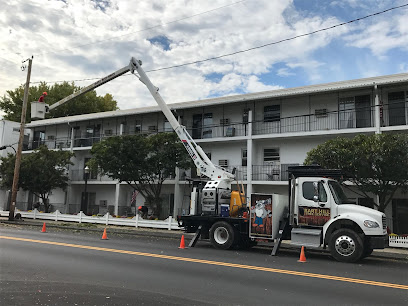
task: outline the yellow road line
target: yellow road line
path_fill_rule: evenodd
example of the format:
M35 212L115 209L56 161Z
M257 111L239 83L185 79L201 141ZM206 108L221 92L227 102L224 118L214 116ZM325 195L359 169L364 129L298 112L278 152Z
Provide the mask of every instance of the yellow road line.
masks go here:
M301 276L322 279L334 280L338 281L361 284L391 288L408 290L408 285L381 282L359 279L312 273L278 269L256 266L237 264L230 263L182 257L140 252L106 248L64 243L38 240L5 236L0 236L0 239L4 239L22 241L44 244L61 246L84 249L109 252L115 253L126 254L149 257L180 261L197 263L229 267L252 270L269 272L283 274Z

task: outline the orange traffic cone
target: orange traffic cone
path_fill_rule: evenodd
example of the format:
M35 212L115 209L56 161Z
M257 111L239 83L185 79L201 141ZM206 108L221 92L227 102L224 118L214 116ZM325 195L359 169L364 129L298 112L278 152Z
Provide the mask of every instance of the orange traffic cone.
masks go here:
M299 260L297 261L300 262L306 262L305 252L304 250L304 246L302 246Z
M184 235L182 235L180 244L179 249L185 249L185 246Z
M105 228L101 239L104 240L108 240L106 228Z
M41 232L45 233L46 231L46 224L44 221L43 225L42 230Z

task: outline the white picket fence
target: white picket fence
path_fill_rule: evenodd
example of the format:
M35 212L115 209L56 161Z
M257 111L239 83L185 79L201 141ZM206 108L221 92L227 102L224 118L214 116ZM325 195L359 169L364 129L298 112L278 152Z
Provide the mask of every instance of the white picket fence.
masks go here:
M138 215L132 218L118 218L114 217L107 213L103 216L89 216L85 215L82 211L76 215L66 214L62 214L57 210L51 213L46 213L40 212L36 209L30 211L22 211L16 210L16 213L20 213L23 218L39 219L44 220L62 221L82 223L89 223L109 225L129 226L139 228L137 227L155 228L159 229L178 230L180 229L176 220L170 216L165 220L149 220L143 219ZM9 211L0 211L0 215L5 216L9 215Z
M103 216L88 216L81 212L75 215L61 213L57 210L51 213L46 213L40 212L36 209L29 211L24 211L16 210L16 212L20 213L23 218L27 218L45 220L62 221L82 223L88 223L110 225L129 226L137 228L140 227L174 230L180 230L180 229L176 220L170 216L165 220L149 220L143 219L138 215L132 218L116 218L107 213ZM408 248L408 237L396 236L389 236L389 246L391 247ZM0 215L5 216L9 215L9 211L0 211Z
M389 236L389 246L392 247L408 248L408 237L396 236Z

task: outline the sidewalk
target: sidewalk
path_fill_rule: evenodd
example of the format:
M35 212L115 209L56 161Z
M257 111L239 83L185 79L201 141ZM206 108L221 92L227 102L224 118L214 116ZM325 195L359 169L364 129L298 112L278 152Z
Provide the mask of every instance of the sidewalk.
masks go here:
M0 217L0 226L11 226L15 225L22 226L29 226L42 227L45 221L47 228L54 228L68 230L83 231L98 232L102 234L104 228L109 229L107 233L156 237L161 238L169 238L180 239L183 234L188 241L195 234L185 233L181 230L168 230L149 228L138 228L126 226L117 226L111 225L107 226L100 224L80 223L55 221L49 220L29 219L10 221L9 222L7 217ZM408 249L404 248L384 248L386 249L374 250L370 257L387 258L391 259L408 260ZM281 245L282 248L297 249L298 247L290 245L287 241L283 241Z

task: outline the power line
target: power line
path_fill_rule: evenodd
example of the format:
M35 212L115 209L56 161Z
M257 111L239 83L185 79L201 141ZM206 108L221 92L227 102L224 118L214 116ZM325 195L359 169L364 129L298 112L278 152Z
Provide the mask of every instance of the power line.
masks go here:
M17 65L19 64L15 62L2 57L0 57L0 59L1 59L13 64Z
M349 24L378 15L385 13L389 11L408 6L408 4L402 5L385 10L362 17L338 24L307 33L298 35L288 38L273 42L258 46L247 49L234 52L218 56L186 63L178 65L154 69L145 72L152 72L164 70L181 67L185 66L204 62L234 55L254 50L281 43L284 42L311 35L345 25Z
M94 42L75 46L69 48L46 52L38 54L37 56L42 55L64 51L70 50L72 49L79 48L95 44L97 44L109 41L120 38L126 36L142 32L147 31L167 25L175 23L195 17L212 12L218 10L231 6L247 1L248 0L241 0L236 2L219 7L206 11L202 12L175 20L165 23L156 25L143 29L125 34Z
M349 24L369 18L378 15L383 14L390 11L408 6L408 3L406 4L394 7L378 12L348 21L324 28L307 33L298 35L292 37L269 43L254 47L230 53L209 58L181 64L149 70L145 72L154 72L176 68L200 63L208 61L222 58L234 55L251 51L269 46L278 44L284 42L311 35ZM102 78L89 78L85 79L71 80L72 81L98 80ZM61 82L65 82L63 81L54 81L54 83ZM31 82L34 83L41 83L39 82ZM130 75L126 74L124 75Z

